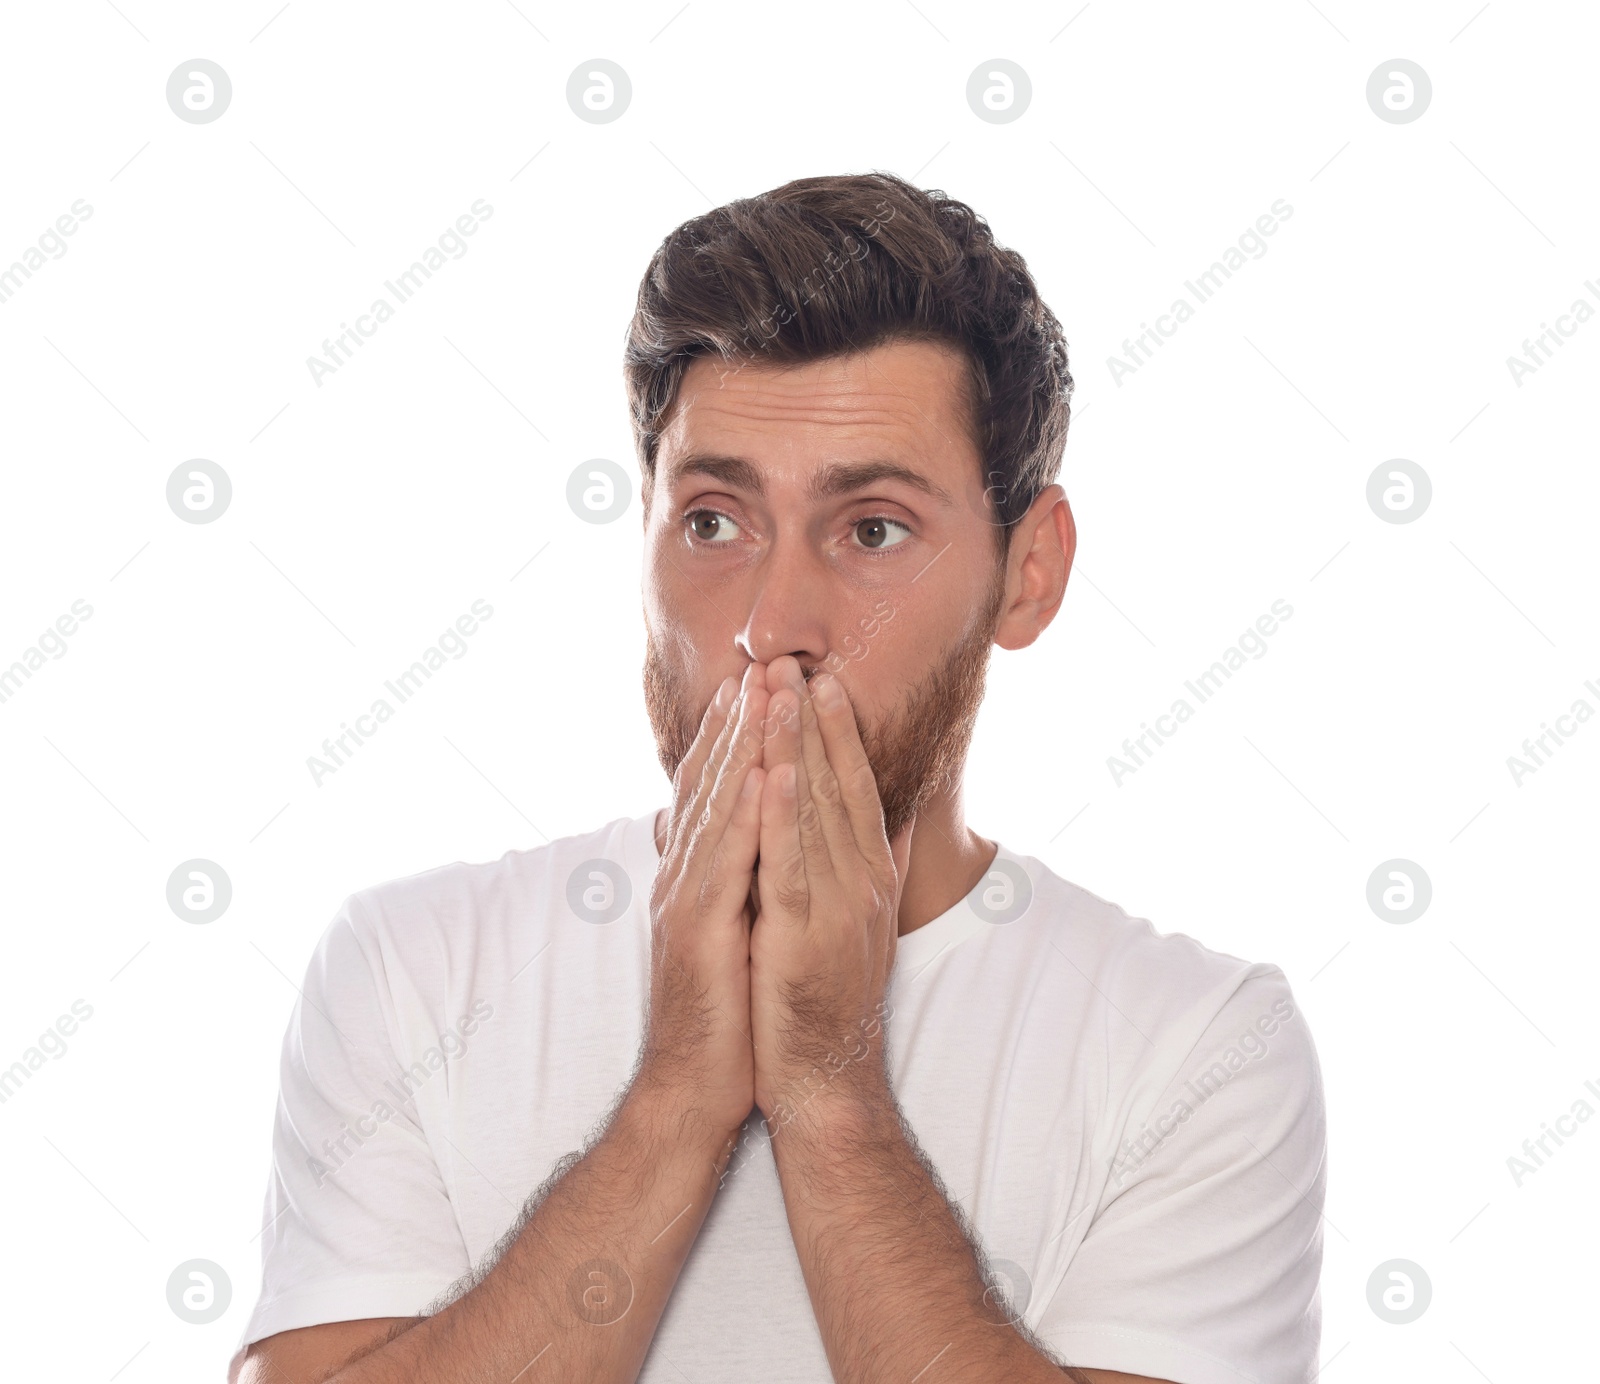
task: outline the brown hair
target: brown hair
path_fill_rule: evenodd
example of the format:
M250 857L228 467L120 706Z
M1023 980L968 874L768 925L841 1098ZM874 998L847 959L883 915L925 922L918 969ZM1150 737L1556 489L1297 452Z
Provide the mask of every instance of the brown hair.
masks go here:
M1065 444L1073 384L1061 325L1041 298L1020 254L997 244L985 220L965 203L883 172L801 178L755 197L738 199L681 224L662 241L643 276L626 342L624 371L635 441L649 496L660 436L691 361L715 351L731 371L749 363L800 364L899 340L943 341L960 348L968 364L968 417L994 509L999 554L1005 556L1012 526L1058 473Z

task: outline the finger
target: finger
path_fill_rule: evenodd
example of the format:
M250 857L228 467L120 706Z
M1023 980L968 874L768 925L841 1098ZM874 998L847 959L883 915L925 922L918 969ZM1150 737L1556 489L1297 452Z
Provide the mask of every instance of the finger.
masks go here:
M831 764L813 693L800 675L797 662L791 658L782 661L793 666L791 689L796 694L799 719L800 762L804 770L800 783L801 822L804 829L806 795L814 806L831 862L843 862L858 853L852 818L844 802L841 785ZM813 681L826 676L818 672Z
M704 768L716 740L726 724L731 706L739 690L740 679L730 674L722 682L703 713L698 731L688 751L680 761L673 775L673 799L666 826L665 838L661 854L665 858L670 852L688 803L699 787Z
M722 733L716 739L703 771L701 786L690 803L685 822L685 849L692 853L702 840L714 844L725 828L727 815L749 768L760 760L760 728L766 705L765 680L757 665L748 665Z
M843 808L851 823L855 842L862 853L881 862L885 844L883 810L873 770L862 743L856 718L843 683L831 673L823 672L814 676L811 698L829 763L837 783Z
M724 922L744 917L760 840L760 800L762 779L758 763L759 745L758 699L745 696L730 723L732 729L727 753L722 757L716 779L702 813L689 830L681 879L699 897L702 907Z
M786 686L770 698L769 726L773 735L766 748L764 762L770 772L777 765L788 766L793 772L795 811L798 839L809 872L821 877L833 868L833 855L823 830L821 816L808 784L802 741L801 694Z
M756 665L747 665L738 691L724 723L714 738L679 820L674 828L672 844L681 850L689 848L700 826L730 747L739 731L740 719L746 712L750 691L755 681L760 681L764 690L764 677L758 679L753 670Z
M761 802L765 771L753 762L738 786L719 848L711 852L701 898L717 900L717 908L731 916L736 915L748 926L754 916L752 893L761 832Z
M761 794L758 880L761 919L803 924L809 913L809 895L806 867L798 829L795 767L792 761L785 761L767 771Z
M715 747L710 769L714 774L711 792L715 793L717 784L725 777L737 785L751 768L760 766L762 758L763 728L769 704L763 668L759 665L751 665L746 672L727 740Z

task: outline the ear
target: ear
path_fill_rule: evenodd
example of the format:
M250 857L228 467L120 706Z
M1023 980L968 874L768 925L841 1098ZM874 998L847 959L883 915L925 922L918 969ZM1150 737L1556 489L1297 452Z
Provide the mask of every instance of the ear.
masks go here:
M1057 483L1044 489L1015 526L1007 559L1006 594L993 641L1005 650L1028 647L1053 620L1063 601L1076 546L1075 522L1063 488Z

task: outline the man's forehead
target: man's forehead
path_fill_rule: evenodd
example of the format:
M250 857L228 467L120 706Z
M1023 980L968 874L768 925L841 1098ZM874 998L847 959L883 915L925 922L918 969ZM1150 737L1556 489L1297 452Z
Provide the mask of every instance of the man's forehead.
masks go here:
M673 473L694 456L760 455L776 445L787 454L812 438L831 456L858 461L898 461L920 471L940 453L957 462L969 459L968 398L964 364L955 349L935 343L905 342L784 368L758 363L728 364L713 356L700 357L686 370L672 414L661 436L661 456Z
M951 493L935 479L928 468L886 458L875 457L862 460L830 460L819 463L806 479L806 496L815 502L848 495L883 482L899 482L945 505L953 503ZM687 477L720 482L726 488L763 496L767 494L766 474L762 465L746 457L699 451L672 454L666 461L664 485L670 490Z

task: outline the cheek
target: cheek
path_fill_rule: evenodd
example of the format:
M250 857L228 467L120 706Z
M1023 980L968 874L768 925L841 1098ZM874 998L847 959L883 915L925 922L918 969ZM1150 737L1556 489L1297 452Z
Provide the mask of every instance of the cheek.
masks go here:
M900 593L873 599L852 610L831 635L829 655L821 665L841 680L859 717L868 724L877 722L882 708L896 703L900 689L916 680L927 650L921 646L914 621L923 602Z
M656 555L647 548L643 581L643 607L648 627L657 638L661 638L665 629L675 621L678 609L670 583L663 573L663 565L656 560Z
M694 629L696 607L705 603L684 578L672 550L671 537L652 528L647 531L643 560L643 607L648 624L658 641L682 635Z
M937 631L929 627L940 618L941 601L931 585L925 589L913 585L882 593L852 606L848 615L836 629L834 639L841 656L850 662L867 662L873 659L898 661L915 657L916 650L932 636L934 648L939 642Z
M717 607L729 608L721 598L714 605L667 562L648 565L644 576L643 613L650 644L698 715L712 696L724 675L742 671L734 661L728 621ZM702 696L697 686L706 681Z
M728 662L734 655L728 620L691 588L684 593L668 589L654 614L650 616L652 637L687 673L696 674Z

